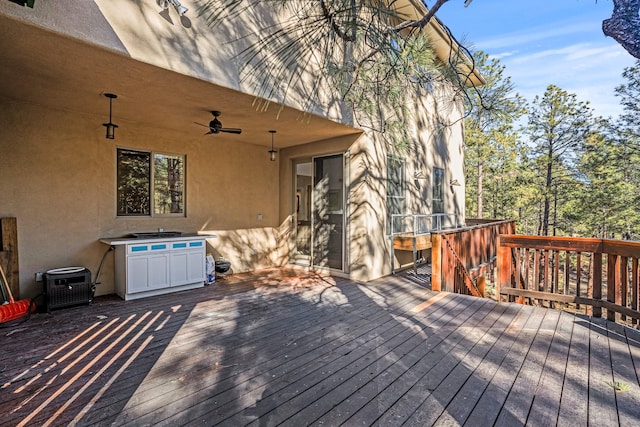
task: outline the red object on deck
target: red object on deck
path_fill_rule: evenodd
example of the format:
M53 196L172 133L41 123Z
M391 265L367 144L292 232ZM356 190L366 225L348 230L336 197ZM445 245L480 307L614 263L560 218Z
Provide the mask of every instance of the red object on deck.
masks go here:
M0 323L8 322L19 318L26 315L30 312L34 312L36 308L34 303L33 305L31 299L22 299L24 300L15 301L11 300L8 304L0 305Z
M0 323L8 322L17 319L35 311L36 307L33 303L31 299L26 299L15 301L10 289L2 266L0 266L0 298L1 296L0 303Z

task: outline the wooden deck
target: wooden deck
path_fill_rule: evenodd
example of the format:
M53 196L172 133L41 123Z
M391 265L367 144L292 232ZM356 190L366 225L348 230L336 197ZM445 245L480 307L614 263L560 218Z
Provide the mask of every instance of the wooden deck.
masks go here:
M524 425L631 426L640 424L640 333L609 322L542 308L503 303L461 295L433 292L423 286L425 277L395 276L364 285L336 278L304 275L286 269L244 276L236 275L204 288L171 295L126 302L113 298L100 298L95 304L37 314L23 324L0 330L0 425L208 425L324 425L427 426L431 425L506 426Z

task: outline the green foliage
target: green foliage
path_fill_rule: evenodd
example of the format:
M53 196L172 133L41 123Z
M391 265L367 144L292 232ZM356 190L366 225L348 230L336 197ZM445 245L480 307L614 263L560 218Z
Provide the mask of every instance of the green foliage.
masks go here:
M640 65L625 69L624 77L626 82L616 90L622 100L625 113L615 122L593 117L588 103L578 101L577 97L551 84L542 97L536 97L530 109L526 133L530 138L528 144L519 143L516 135L511 143L508 131L493 128L497 121L484 122L485 131L480 130L481 117L472 114L467 120L467 171L468 175L467 214L472 217L478 207L475 202L477 177L474 173L480 159L485 177L483 186L485 206L490 216L518 219L518 232L529 234L573 235L587 237L640 239L640 183L638 131L640 127Z
M513 93L513 86L509 77L504 76L505 68L495 59L490 60L484 52L477 52L474 56L475 65L486 80L485 86L468 88L465 102L468 112L465 121L465 163L467 190L466 201L468 216L483 217L485 210L492 217L511 218L516 214L517 194L518 161L523 152L514 127L518 119L525 111L525 104L520 95Z
M537 178L538 184L542 190L542 214L539 234L549 235L551 226L555 235L560 218L558 206L562 206L569 201L570 190L575 188L576 177L574 175L575 167L582 152L584 142L594 127L594 121L589 103L578 100L575 94L571 94L553 85L549 85L542 97L536 96L529 111L527 133L530 138L534 166L538 173Z

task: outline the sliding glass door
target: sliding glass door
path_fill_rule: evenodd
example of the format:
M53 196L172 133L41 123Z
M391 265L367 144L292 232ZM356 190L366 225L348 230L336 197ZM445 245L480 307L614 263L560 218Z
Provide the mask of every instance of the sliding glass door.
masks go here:
M341 271L343 270L344 244L344 168L343 154L314 158L313 163L314 175L313 179L312 218L313 223L312 246L312 257L313 265L319 267L326 267Z

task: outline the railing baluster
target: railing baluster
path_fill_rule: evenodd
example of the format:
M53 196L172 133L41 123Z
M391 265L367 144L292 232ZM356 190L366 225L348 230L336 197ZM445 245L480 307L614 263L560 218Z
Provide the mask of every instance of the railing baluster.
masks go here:
M525 252L525 289L531 289L531 281L529 276L530 272L530 249L526 247Z
M553 251L553 278L551 281L551 293L553 294L560 291L560 251Z
M581 279L582 275L581 264L581 252L577 252L576 255L576 296L580 297L581 295ZM580 310L580 304L576 304L576 308Z
M628 257L619 257L620 261L619 278L619 293L616 299L616 303L623 307L628 307ZM627 316L623 314L621 316L621 321L626 322Z
M544 287L543 285L544 292L549 292L550 288L550 255L551 255L549 250L545 250L543 255L544 257Z
M638 310L638 297L639 299L638 291L639 287L638 280L638 258L634 257L632 259L631 286L631 308L634 310ZM638 319L634 318L632 324L637 326L638 322Z
M592 284L593 282L592 298L596 300L602 300L602 254L598 253L593 253L593 265ZM593 309L593 317L600 318L602 314L602 308L594 306Z
M563 291L564 295L568 295L569 294L570 282L570 262L571 258L570 253L569 251L565 251L564 277Z
M612 303L616 303L616 289L620 283L616 280L619 267L619 257L611 254L607 254L607 301ZM607 309L607 320L615 321L616 317L614 311Z
M539 291L543 291L543 288L541 287L540 278L541 278L540 271L540 262L541 250L534 249L534 273L533 282L535 285L537 290Z

